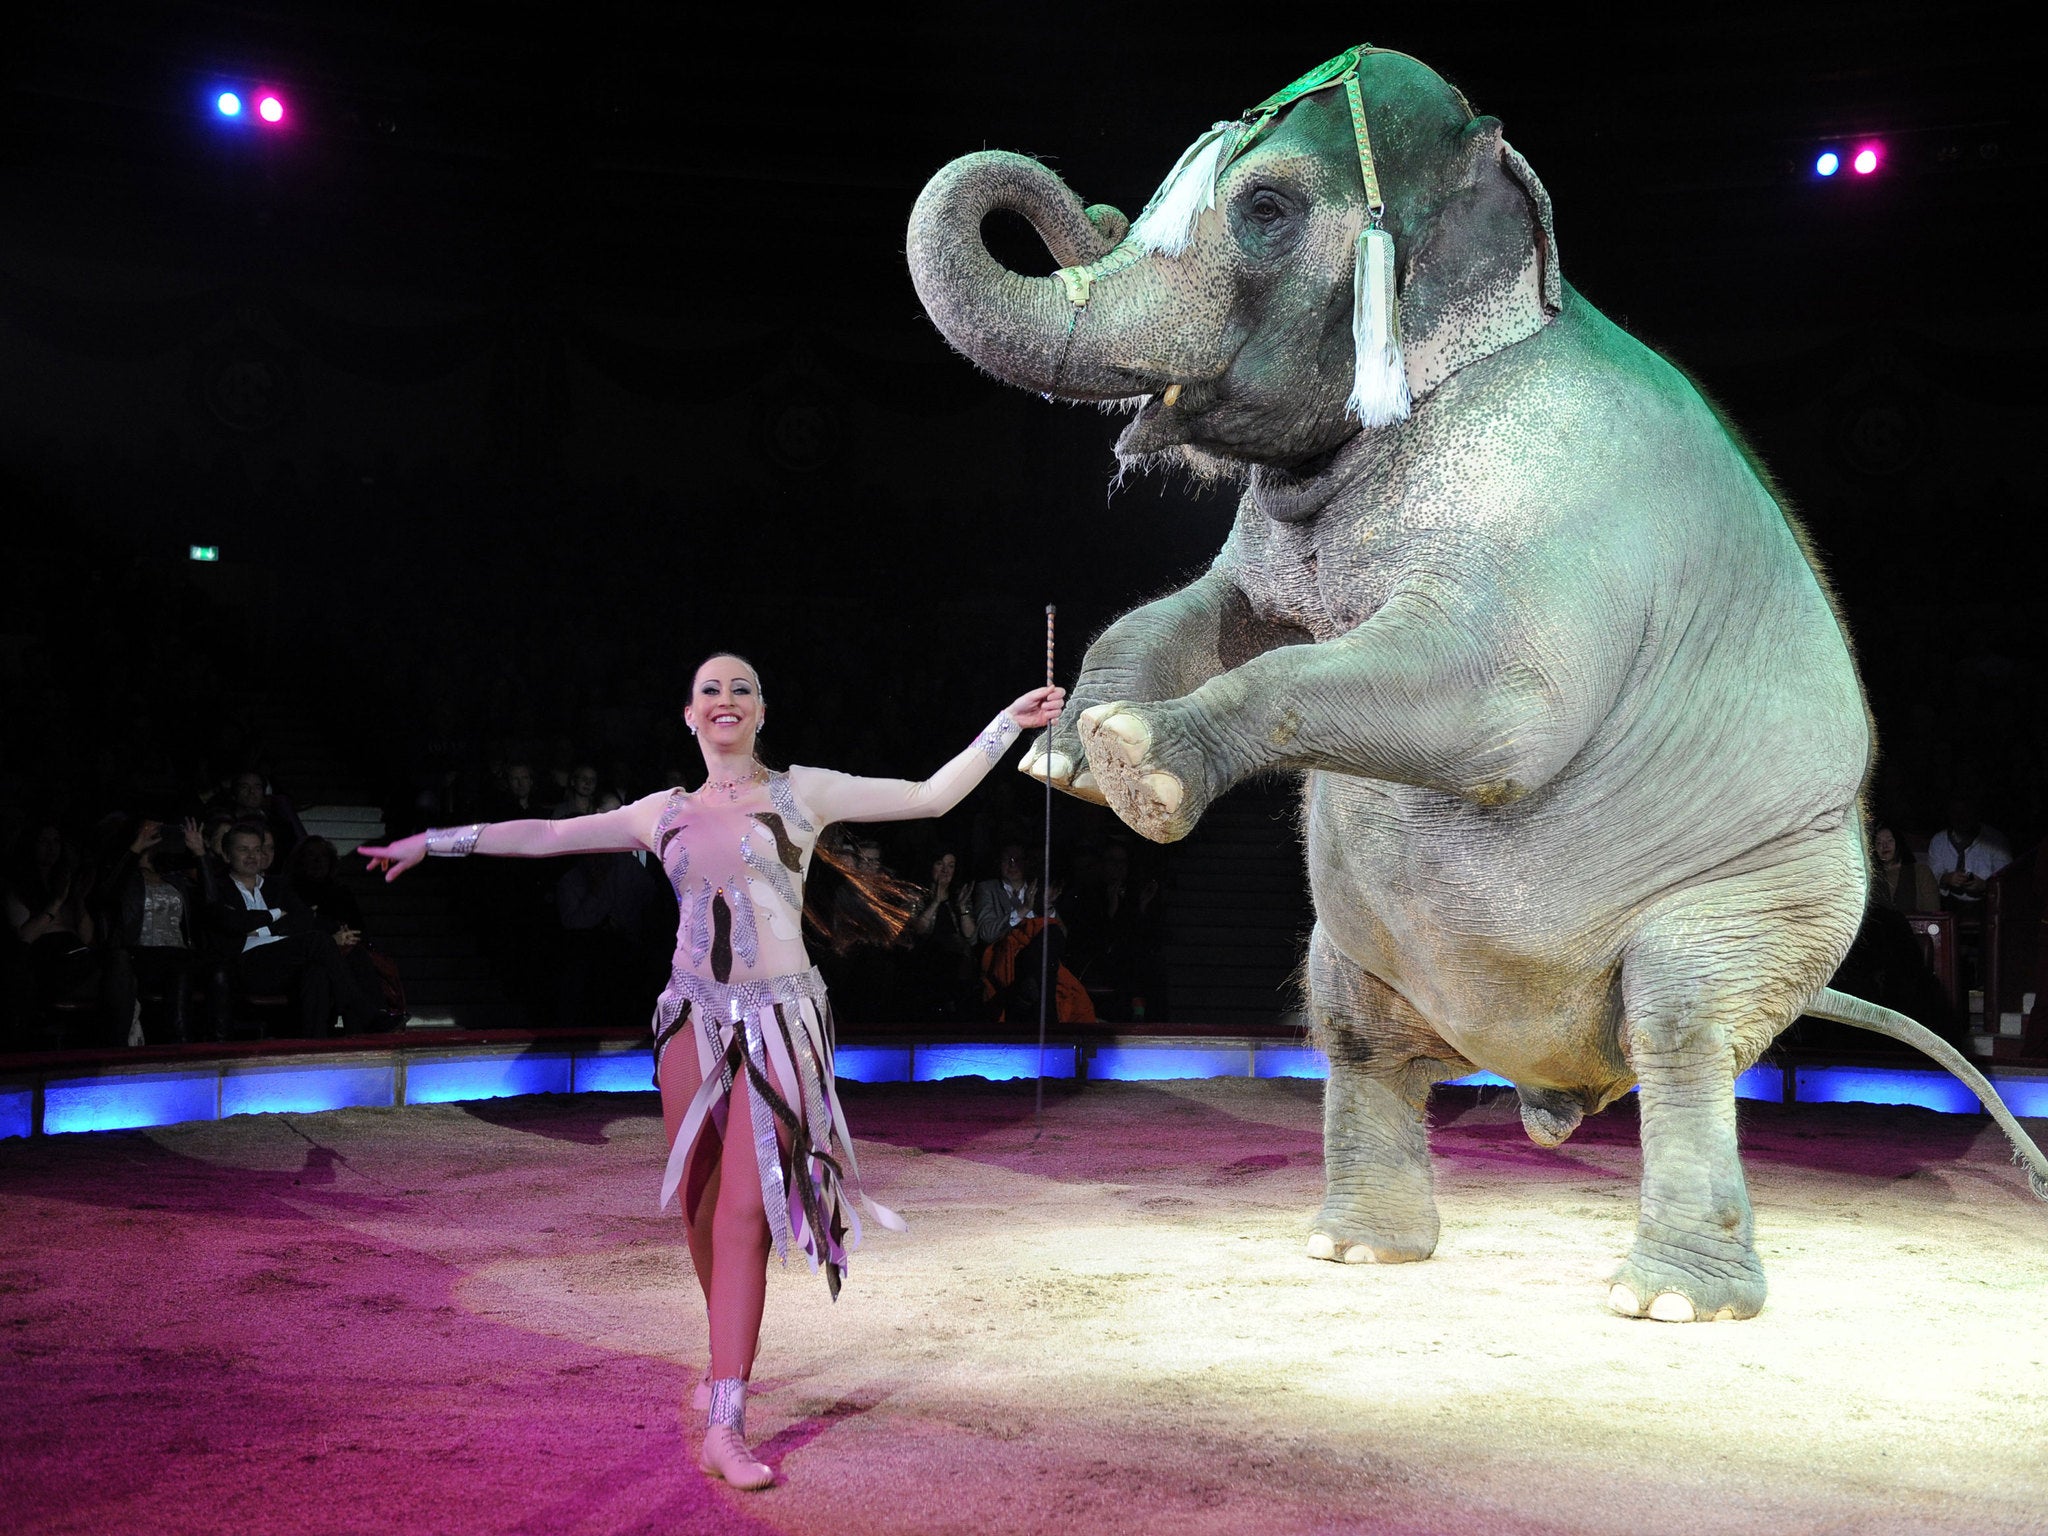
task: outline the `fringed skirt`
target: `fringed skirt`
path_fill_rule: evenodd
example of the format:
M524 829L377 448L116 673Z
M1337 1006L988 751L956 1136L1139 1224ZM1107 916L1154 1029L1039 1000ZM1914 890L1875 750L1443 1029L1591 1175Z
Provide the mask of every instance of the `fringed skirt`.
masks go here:
M732 1157L748 1147L758 1175L774 1253L786 1265L790 1246L802 1248L814 1273L821 1269L835 1301L851 1250L861 1243L861 1220L847 1186L880 1225L893 1231L907 1230L900 1217L865 1196L850 1135L836 1091L833 1068L834 1030L824 982L814 966L806 971L726 985L679 968L656 1004L654 1056L657 1086L662 1054L687 1027L694 1042L701 1078L671 1150L659 1196L664 1210L684 1179L697 1140L708 1121L725 1137L727 1178L733 1175ZM728 1125L734 1081L745 1073L752 1124L740 1127ZM778 1124L790 1134L791 1154L785 1161L778 1136Z

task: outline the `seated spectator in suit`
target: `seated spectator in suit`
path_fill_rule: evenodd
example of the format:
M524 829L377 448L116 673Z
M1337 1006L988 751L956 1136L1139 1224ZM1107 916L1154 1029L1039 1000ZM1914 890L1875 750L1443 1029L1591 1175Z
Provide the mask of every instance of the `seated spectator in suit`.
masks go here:
M59 1002L91 999L98 1003L99 1022L85 1038L60 1038L60 1044L119 1045L130 1041L136 1014L133 974L123 951L100 942L102 935L92 913L93 879L55 824L43 821L25 826L14 847L5 879L4 908L7 922L27 951L31 1011L42 1012Z
M188 1003L198 964L196 940L201 933L207 901L217 892L204 862L206 851L198 823L188 817L183 824L181 844L168 843L163 822L144 818L106 878L107 896L103 909L112 940L123 948L134 971L146 1038L184 1043L190 1039Z
M344 959L339 943L358 943L360 931L326 924L283 874L267 874L262 826L239 822L224 838L230 877L209 913L214 939L235 983L246 993L284 993L295 998L300 1033L308 1038L327 1035L337 1010L350 1031L371 1029L377 1021L381 998Z
M1936 877L1928 865L1918 862L1889 826L1880 824L1873 827L1870 844L1872 876L1870 901L1901 913L1937 912L1941 909Z
M1024 866L1024 851L1020 844L1011 841L999 850L997 877L979 882L974 888L973 905L976 941L984 950L1031 915L1033 903L1032 884Z
M2011 851L2002 833L1980 822L1976 806L1968 796L1958 795L1952 799L1945 828L1930 838L1927 864L1934 876L1945 906L1950 910L1967 913L1980 910L1986 882L2011 863Z

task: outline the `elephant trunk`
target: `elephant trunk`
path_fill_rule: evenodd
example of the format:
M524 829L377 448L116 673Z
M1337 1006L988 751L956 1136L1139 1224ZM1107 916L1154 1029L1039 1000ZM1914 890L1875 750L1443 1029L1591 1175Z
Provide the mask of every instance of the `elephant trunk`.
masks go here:
M1014 153L987 151L959 158L937 173L919 196L911 216L906 250L913 282L929 317L955 348L1006 383L1071 399L1110 400L1141 394L1183 378L1210 377L1218 370L1214 360L1196 366L1166 354L1162 337L1176 342L1171 351L1181 351L1188 339L1184 330L1176 337L1158 318L1167 307L1152 301L1151 259L1135 260L1109 281L1096 283L1086 307L1076 307L1058 276L1034 277L1008 270L987 250L981 234L983 219L1000 208L1028 219L1062 267L1081 267L1101 261L1127 233L1124 216L1108 207L1087 208L1055 174L1038 162Z

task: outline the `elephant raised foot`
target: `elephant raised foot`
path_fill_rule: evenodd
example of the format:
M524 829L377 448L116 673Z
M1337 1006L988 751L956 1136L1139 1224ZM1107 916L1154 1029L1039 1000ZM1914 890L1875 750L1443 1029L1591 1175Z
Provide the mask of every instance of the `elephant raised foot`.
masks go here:
M1075 797L1099 806L1107 806L1108 802L1089 767L1084 762L1077 772L1074 760L1066 751L1047 748L1048 731L1035 741L1020 763L1019 771L1042 782L1049 781L1056 787Z
M1091 776L1106 803L1124 823L1152 841L1164 843L1185 838L1206 810L1209 798L1202 786L1206 778L1200 756L1156 718L1166 706L1137 706L1116 701L1091 708L1080 715L1079 728Z

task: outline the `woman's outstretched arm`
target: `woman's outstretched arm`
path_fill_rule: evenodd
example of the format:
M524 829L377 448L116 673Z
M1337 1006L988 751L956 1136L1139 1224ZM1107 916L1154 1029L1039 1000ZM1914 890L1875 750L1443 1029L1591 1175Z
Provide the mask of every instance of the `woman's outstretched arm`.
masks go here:
M595 852L632 851L651 846L652 828L670 791L663 790L606 813L555 820L523 819L442 831L443 840L455 832L463 842L474 829L475 839L465 851L504 857L542 857ZM419 833L383 846L364 846L356 850L368 860L371 870L384 869L389 883L429 853L429 834Z
M1025 730L1037 729L1057 718L1064 701L1063 688L1035 688L998 714L970 745L923 781L858 777L820 768L791 767L790 778L799 800L816 812L822 825L839 820L866 822L940 817L960 802L987 774Z

